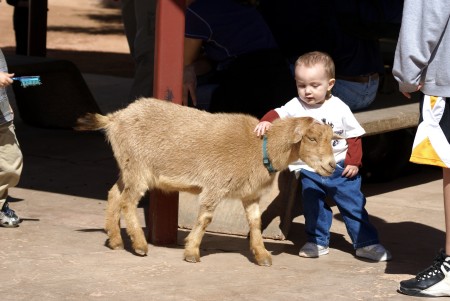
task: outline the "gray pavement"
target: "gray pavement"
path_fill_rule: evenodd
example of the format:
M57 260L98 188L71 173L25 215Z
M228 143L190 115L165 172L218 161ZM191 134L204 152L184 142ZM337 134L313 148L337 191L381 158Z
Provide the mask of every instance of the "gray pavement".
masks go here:
M387 183L365 184L363 189L367 196L367 208L373 222L377 226L382 242L393 253L393 260L386 263L373 263L356 258L344 225L336 209L333 223L330 254L317 259L300 258L297 254L305 239L302 216L295 219L288 239L284 241L266 240L266 247L273 255L273 266L269 268L254 265L246 237L207 233L201 247L202 262L195 264L183 262L183 240L189 232L179 229L177 246L150 246L148 256L140 257L132 253L127 240L126 250L114 251L105 246L106 236L103 230L106 193L116 179L117 169L110 149L101 133L81 133L66 129L46 129L28 126L17 115L16 124L18 137L24 153L24 170L20 184L11 190L11 207L24 219L19 228L0 228L0 300L233 300L406 300L411 298L397 293L398 281L408 278L429 265L444 241L444 219L442 207L442 190L439 169L424 168ZM128 92L131 79L85 74L86 80L103 111L115 111ZM141 223L145 227L143 212L140 208Z

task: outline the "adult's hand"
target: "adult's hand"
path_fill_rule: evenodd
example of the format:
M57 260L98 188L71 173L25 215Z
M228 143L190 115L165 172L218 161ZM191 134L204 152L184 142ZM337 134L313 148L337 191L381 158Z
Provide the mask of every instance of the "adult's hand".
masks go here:
M183 78L183 90L182 101L183 105L187 106L188 104L188 98L190 94L194 106L198 105L197 104L196 88L197 86L197 79L194 66L193 65L189 65L184 67Z
M182 101L183 105L188 105L188 98L190 94L194 106L196 106L197 102L196 92L197 82L196 74L194 64L198 59L201 51L202 40L198 39L184 38L184 60L183 83L183 90Z
M411 93L407 92L402 92L403 95L409 99L411 99ZM419 91L422 87L422 84L419 84L417 87L416 91L413 92L415 92Z

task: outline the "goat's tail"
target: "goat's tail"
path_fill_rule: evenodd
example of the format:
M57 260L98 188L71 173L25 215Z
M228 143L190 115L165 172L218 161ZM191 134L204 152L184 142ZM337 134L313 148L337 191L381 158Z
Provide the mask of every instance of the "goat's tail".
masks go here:
M102 115L97 113L87 113L86 115L77 119L77 122L74 128L75 130L82 131L92 131L96 130L105 129L109 123L111 121L110 120L109 116Z

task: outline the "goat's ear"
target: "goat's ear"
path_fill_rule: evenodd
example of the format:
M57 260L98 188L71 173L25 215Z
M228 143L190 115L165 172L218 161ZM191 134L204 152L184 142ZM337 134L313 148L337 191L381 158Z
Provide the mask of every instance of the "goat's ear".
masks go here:
M310 117L303 117L299 118L300 122L297 123L295 128L293 138L292 136L293 143L297 143L301 141L307 129L314 123L320 123L320 122Z
M294 131L294 134L292 138L292 143L295 144L301 141L304 134L304 127L300 126L297 126Z

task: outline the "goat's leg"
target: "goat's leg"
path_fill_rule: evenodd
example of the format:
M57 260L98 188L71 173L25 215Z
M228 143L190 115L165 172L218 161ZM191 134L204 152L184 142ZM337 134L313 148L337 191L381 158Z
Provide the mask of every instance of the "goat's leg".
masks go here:
M262 236L261 229L261 215L259 205L259 201L257 200L255 201L248 201L243 203L250 229L250 248L254 255L256 261L258 265L265 266L272 266L272 261L270 253L265 249Z
M148 244L138 218L137 213L137 206L139 201L145 193L146 189L147 188L137 189L137 187L133 187L133 189L126 187L122 194L122 200L121 207L123 215L126 225L126 230L131 239L132 243L133 250L138 254L143 256L147 254L148 250Z
M123 249L124 246L120 231L120 210L121 208L120 203L123 186L120 180L113 185L108 194L108 201L106 211L105 230L108 236L108 246L112 249Z
M199 248L207 226L211 223L213 216L214 211L217 205L217 198L212 197L208 192L202 192L199 196L200 206L198 216L195 224L192 229L190 233L185 240L185 244L184 259L189 262L195 263L200 261L200 253Z

